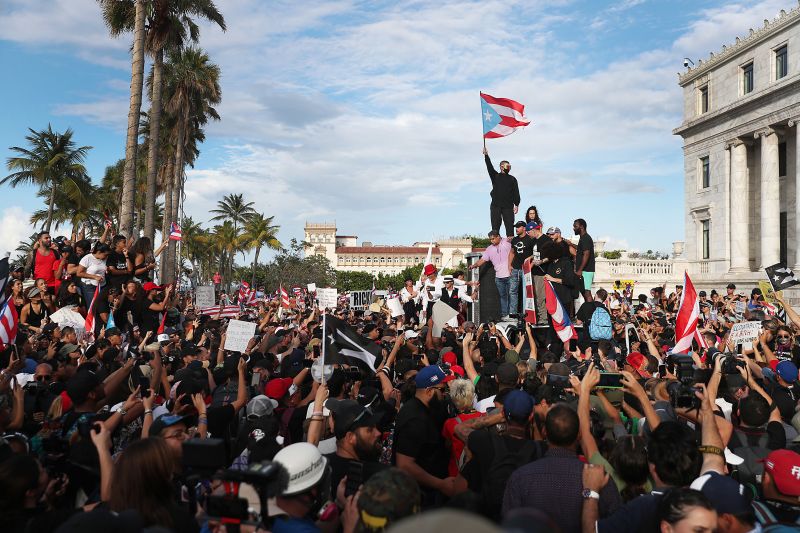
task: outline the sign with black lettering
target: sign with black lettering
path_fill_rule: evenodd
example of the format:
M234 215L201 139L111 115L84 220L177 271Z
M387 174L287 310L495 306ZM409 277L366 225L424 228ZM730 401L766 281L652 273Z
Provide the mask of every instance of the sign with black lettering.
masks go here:
M372 302L372 290L367 290L365 291L355 291L350 293L350 308L356 310L363 310L367 308Z

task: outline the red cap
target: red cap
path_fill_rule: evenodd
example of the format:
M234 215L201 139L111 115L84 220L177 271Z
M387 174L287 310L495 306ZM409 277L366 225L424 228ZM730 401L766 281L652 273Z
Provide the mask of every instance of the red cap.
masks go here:
M639 370L645 360L645 358L643 354L639 352L631 352L626 358L626 362L635 369Z
M284 397L293 383L292 378L276 378L269 381L265 386L265 390L264 392L267 397L277 400L279 400Z
M143 289L146 293L152 290L162 290L164 286L156 285L155 283L151 282L147 282L143 284Z
M763 461L765 471L769 472L775 483L776 487L781 494L795 497L800 496L800 454L784 449L779 449L770 453Z
M457 362L457 356L454 352L450 351L451 352L447 352L442 355L442 362L445 363L450 364L451 366L456 364Z
M462 378L465 376L465 371L462 366L457 365L453 365L450 367L450 371L456 375Z
M432 274L436 273L436 269L433 264L426 264L424 268L424 275L427 276L434 275Z

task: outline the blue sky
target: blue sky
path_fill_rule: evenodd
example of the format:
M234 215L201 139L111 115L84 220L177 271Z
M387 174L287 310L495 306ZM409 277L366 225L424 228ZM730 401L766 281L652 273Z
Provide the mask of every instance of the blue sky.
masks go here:
M495 162L508 158L520 183L523 206L537 204L545 224L569 228L574 217L586 218L591 234L611 248L671 250L671 242L684 239L682 143L670 133L683 119L676 73L682 70L683 57L704 58L784 9L796 8L795 0L732 2L717 0L562 0L401 2L219 0L229 31L202 26L201 45L222 69L221 122L210 125L196 168L189 171L186 212L202 222L222 195L241 192L281 226L279 239L300 238L304 221L337 221L339 232L377 243L402 244L439 237L487 232L489 183L481 155L480 91L521 101L533 125L509 137L486 143ZM86 163L92 178L99 182L106 166L123 157L128 104L130 34L114 40L107 35L95 0L6 0L0 4L0 59L8 76L0 86L0 101L6 102L0 126L0 155L5 162L10 146L22 144L28 127L74 128L77 143L94 147ZM26 219L39 205L32 188L3 188L0 209L0 253L33 231Z

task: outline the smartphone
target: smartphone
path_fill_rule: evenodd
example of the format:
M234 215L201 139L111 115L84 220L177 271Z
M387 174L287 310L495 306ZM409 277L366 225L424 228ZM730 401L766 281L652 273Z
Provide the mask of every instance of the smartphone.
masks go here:
M253 387L259 386L261 377L260 372L253 372L250 385Z
M573 339L575 338L569 340L569 350L570 352L574 352L577 348L577 339Z
M622 374L618 373L600 373L600 380L596 388L611 389L619 389L623 388L622 381Z
M315 345L314 347L313 345L312 351L314 358L318 358L320 355L320 347L319 345Z
M363 463L354 461L349 461L346 477L345 496L351 496L357 492L362 484L363 480Z
M658 373L660 378L666 378L667 370L666 366L664 365L659 365L658 368Z
M146 398L150 396L151 391L150 390L150 379L144 376L140 376L139 381L140 393L142 398Z

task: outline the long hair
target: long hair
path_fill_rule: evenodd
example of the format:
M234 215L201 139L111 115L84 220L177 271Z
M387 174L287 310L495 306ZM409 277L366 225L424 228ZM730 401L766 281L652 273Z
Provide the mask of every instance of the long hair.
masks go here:
M165 441L159 438L148 438L133 442L122 453L114 469L114 482L111 489L110 508L118 512L130 509L138 511L143 518L146 526L159 525L172 528L173 523L169 509L174 499L171 479L174 468L174 457Z
M540 224L542 223L540 215L538 209L535 205L530 205L525 212L525 223L529 222L534 221ZM529 214L530 210L534 210L536 214L534 218L533 219L529 218Z
M644 439L640 436L628 435L618 440L609 458L609 462L623 481L625 481L626 486L620 493L625 502L645 493L644 487L647 482L649 473L646 447Z
M133 260L135 261L136 255L141 254L147 259L148 255L153 253L153 249L151 241L148 237L139 237L128 252L131 254Z

